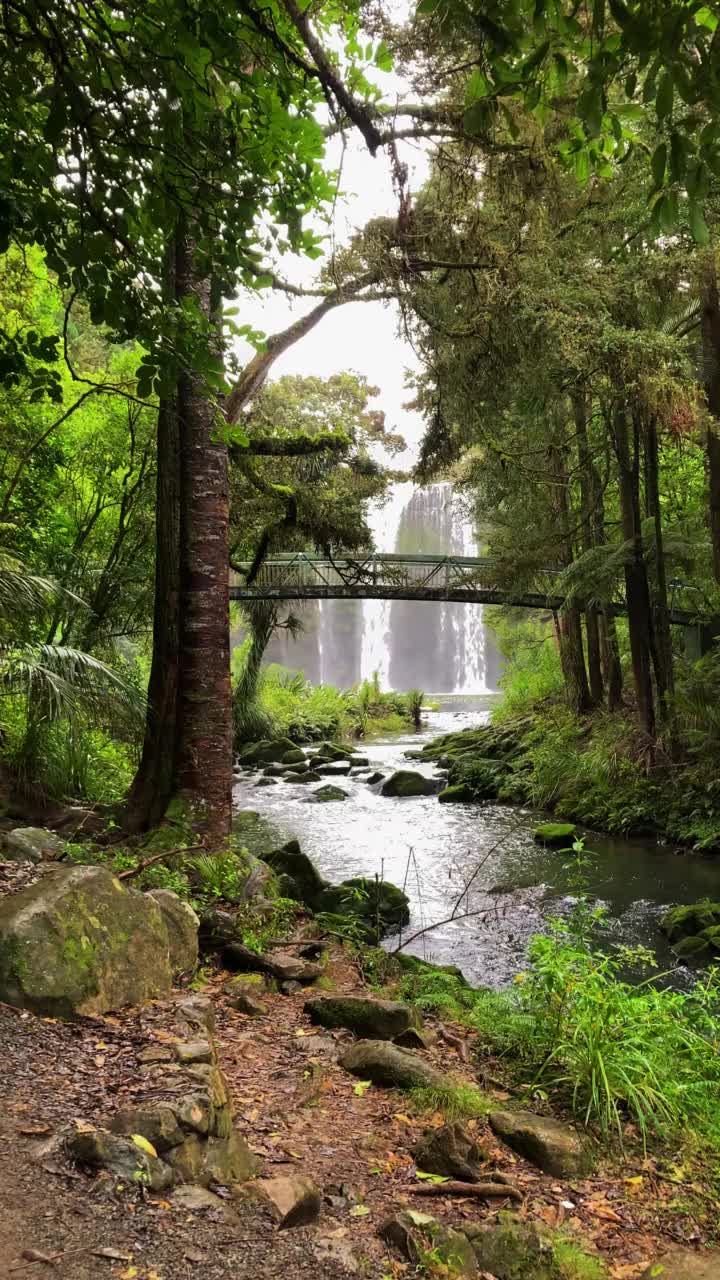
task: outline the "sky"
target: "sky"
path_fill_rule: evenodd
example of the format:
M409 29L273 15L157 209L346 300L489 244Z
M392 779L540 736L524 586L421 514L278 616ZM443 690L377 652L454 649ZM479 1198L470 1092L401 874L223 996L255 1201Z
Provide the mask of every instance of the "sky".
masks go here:
M365 376L381 393L372 405L385 411L387 429L400 431L408 442L410 452L395 459L396 466L407 467L412 463L422 431L420 415L402 407L413 395L404 382L406 371L417 368L417 360L410 344L398 332L398 309L394 303L348 303L332 312L308 335L278 359L272 370L271 381L287 373L327 377L340 371L353 371ZM353 233L376 216L395 216L398 201L393 191L389 156L382 151L372 158L362 140L350 130L342 163L341 196L336 205L334 232L337 247L347 242ZM250 323L268 335L283 328L310 309L316 300L290 299L276 291L266 290L256 296L242 298L239 323ZM408 165L411 192L417 192L428 170L427 156L421 143L404 141L398 146L400 160ZM323 262L287 256L279 263L279 273L294 284L313 285ZM387 103L402 99L404 85L396 74L373 73ZM331 140L326 151L329 169L338 169L343 148L340 138ZM328 229L328 255L332 247Z

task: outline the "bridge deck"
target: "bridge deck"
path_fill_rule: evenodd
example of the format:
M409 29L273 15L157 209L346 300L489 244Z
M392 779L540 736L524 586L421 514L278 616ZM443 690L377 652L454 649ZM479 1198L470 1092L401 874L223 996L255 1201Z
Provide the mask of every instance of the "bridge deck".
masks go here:
M536 571L532 581L515 589L509 589L498 582L498 564L489 558L428 555L374 554L362 557L337 559L301 552L266 559L250 587L242 581L242 574L248 574L250 562L239 565L238 580L230 588L231 598L239 600L387 599L510 605L544 611L559 610L565 602L558 588L561 569ZM674 625L691 626L701 621L698 609L677 607L673 601L669 619ZM619 615L626 611L625 602L619 599L607 605L609 613ZM693 591L684 584L674 584L677 589Z

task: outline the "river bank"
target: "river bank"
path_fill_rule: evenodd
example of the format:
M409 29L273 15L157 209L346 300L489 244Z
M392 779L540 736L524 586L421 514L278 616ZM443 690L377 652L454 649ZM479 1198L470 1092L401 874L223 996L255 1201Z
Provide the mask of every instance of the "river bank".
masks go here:
M382 782L368 783L362 774L411 768L443 785L437 759L408 759L408 754L427 750L442 733L467 731L487 723L498 699L491 697L446 699L426 717L422 730L368 741L357 747L369 761L369 768L336 780L347 795L343 801L320 805L309 802L308 787L290 779L258 788L259 772L239 775L234 790L238 833L251 851L259 854L283 840L296 837L324 876L334 883L355 876L380 876L404 888L410 900L411 919L404 936L447 917L469 876L483 863L467 897L467 911L485 913L451 921L409 944L410 953L442 963L456 963L473 983L499 989L510 983L524 964L529 939L546 926L547 919L570 910L578 892L567 858L538 846L532 836L540 814L528 805L499 802L439 804L436 794L402 799L382 795ZM650 837L632 839L589 832L586 843L595 856L588 871L588 891L608 908L610 933L615 942L653 948L663 969L671 968L680 987L693 980L691 972L679 966L658 926L668 907L716 896L716 867L710 859L678 857L675 849Z

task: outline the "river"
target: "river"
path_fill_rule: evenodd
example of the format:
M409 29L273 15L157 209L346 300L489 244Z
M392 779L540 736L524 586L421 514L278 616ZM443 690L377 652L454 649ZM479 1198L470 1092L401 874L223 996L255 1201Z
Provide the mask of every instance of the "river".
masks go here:
M432 961L458 964L472 983L501 989L522 968L528 940L551 916L567 912L572 905L572 858L535 845L531 835L539 816L536 811L507 805L439 804L435 796L403 799L383 798L380 788L352 778L331 779L349 793L345 802L308 803L308 786L284 782L261 788L254 786L258 775L247 774L234 788L234 800L248 847L258 853L294 835L327 879L335 883L355 875L381 876L404 888L411 900L412 920L404 936L448 916L477 864L483 864L461 910L483 913L443 925L411 943L407 950ZM686 986L692 975L676 963L657 925L667 906L717 896L718 869L715 860L680 853L653 840L618 839L586 832L586 847L594 854L587 887L608 909L612 941L645 945L656 952L661 969L673 968L672 985ZM442 698L438 711L428 713L423 731L360 743L358 748L384 775L405 766L435 777L435 767L406 759L405 753L443 733L487 720L494 698L487 696Z

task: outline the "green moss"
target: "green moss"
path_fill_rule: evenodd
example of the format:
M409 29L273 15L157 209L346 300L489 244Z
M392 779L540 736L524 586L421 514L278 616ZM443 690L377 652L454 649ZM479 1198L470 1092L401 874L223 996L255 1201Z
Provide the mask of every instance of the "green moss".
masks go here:
M694 904L678 906L671 909L663 918L660 926L663 932L673 941L683 938L689 938L700 934L705 930L720 925L720 903L707 899L703 899Z
M545 823L538 826L532 835L535 841L548 847L568 847L574 838L577 829L574 823Z
M474 793L471 787L466 784L460 783L455 784L451 784L439 793L438 797L439 803L463 803L472 802L474 798Z

